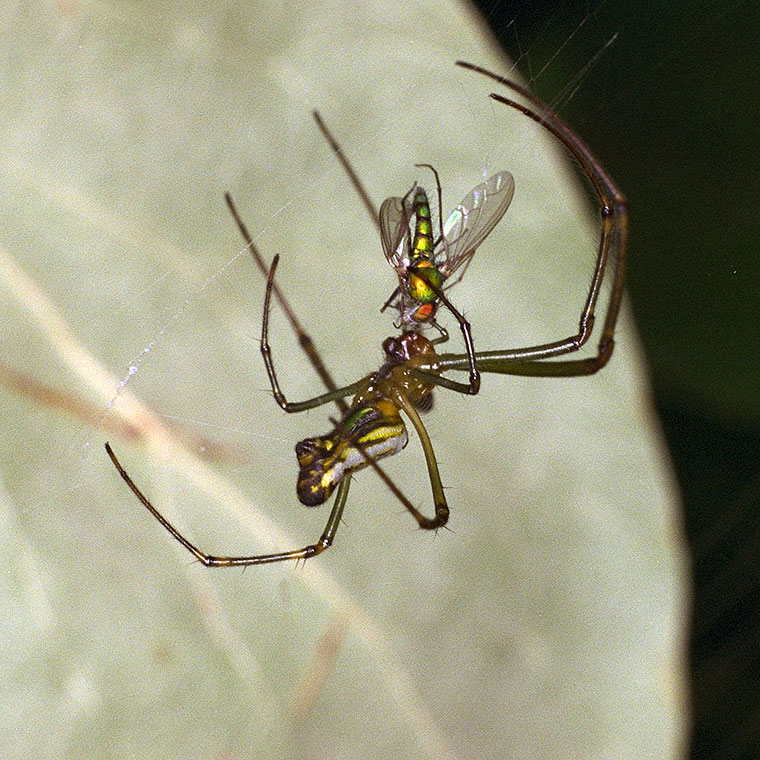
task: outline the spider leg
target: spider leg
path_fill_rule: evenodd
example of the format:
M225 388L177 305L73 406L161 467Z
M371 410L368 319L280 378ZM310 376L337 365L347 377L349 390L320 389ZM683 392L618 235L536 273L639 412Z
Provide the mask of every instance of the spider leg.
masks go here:
M480 372L522 376L545 377L570 377L591 375L599 371L609 357L602 354L582 359L554 361L529 361L516 359L497 351L492 352L479 352L475 354ZM436 363L438 371L467 370L469 360L466 355L443 354ZM447 388L451 388L450 381L443 377L438 377L435 384Z
M411 510L421 528L428 529L436 529L445 526L449 517L449 511L432 443L425 427L416 409L403 393L397 392L395 401L406 414L413 425L419 437L425 457L434 502L435 514L434 518L427 518L423 516L416 510Z
M348 406L342 398L355 392L355 387L338 388L324 364L311 338L306 332L278 286L273 284L272 289L296 334L299 344L329 392L302 404L289 404L279 389L271 359L267 363L267 370L278 404L286 411L300 411L334 401L343 417L348 413ZM316 110L311 113L318 127L335 154L354 188L357 192L375 226L379 228L379 218L376 208L341 147L324 122L320 114ZM226 193L225 198L232 215L255 262L264 275L269 278L269 268L255 245L247 228L236 208L230 194ZM267 320L269 310L267 306L264 313Z
M376 227L380 230L380 225L379 216L375 206L363 185L359 179L357 174L348 160L345 153L326 125L318 111L314 110L312 114L315 121L322 134L325 138L335 154L353 186L363 203L368 213Z
M566 376L592 374L602 368L610 360L614 347L614 332L622 300L627 248L628 226L628 209L627 200L593 154L574 131L546 105L519 84L473 64L457 61L457 65L484 75L512 89L527 99L537 108L538 112L493 92L491 98L521 112L541 125L561 141L579 163L598 196L601 206L601 233L596 262L589 290L581 313L578 332L570 337L544 344L502 351L479 352L476 357L482 371L510 374L523 374L553 376ZM613 258L613 276L610 295L596 356L589 359L546 362L542 369L525 367L526 363L539 362L576 351L588 340L594 327L595 310L609 257ZM445 355L439 366L443 369L465 369L463 356ZM564 371L556 368L563 364L568 365Z
M279 261L279 253L274 258L268 275L262 322L261 345L261 351L274 397L278 405L285 411L289 413L299 412L320 406L330 402L340 400L348 413L348 406L341 400L347 396L355 394L363 381L361 380L341 388L337 388L313 398L298 402L288 402L279 385L271 354L271 348L268 341L268 327L272 293L275 287L274 282L274 277Z
M431 341L431 345L439 345L448 341L449 339L449 335L448 331L433 318L428 324L439 332L439 336Z
M383 313L387 308L393 304L395 298L400 295L401 291L400 290L400 286L396 286L396 287L389 297L385 302L381 308L379 313Z
M331 545L339 525L350 487L350 478L345 478L340 484L325 529L317 542L296 550L276 553L245 556L221 556L206 554L181 534L151 503L136 485L120 463L110 445L106 443L105 448L114 465L122 478L138 499L161 525L188 551L206 567L220 567L257 565L289 560L306 560L319 554Z
M338 388L324 364L310 336L306 332L277 285L273 285L273 290L276 297L287 317L296 335L300 346L307 356L314 369L329 392L335 392ZM235 222L255 262L264 275L268 278L269 268L255 245L247 228L235 206L230 193L225 193L225 199ZM341 414L347 413L348 407L340 395L333 398Z

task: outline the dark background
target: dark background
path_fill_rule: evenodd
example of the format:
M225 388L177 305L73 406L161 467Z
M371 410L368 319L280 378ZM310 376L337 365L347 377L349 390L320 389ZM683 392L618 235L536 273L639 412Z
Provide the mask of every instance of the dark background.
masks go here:
M629 197L631 213L628 292L649 363L656 403L683 494L685 527L692 552L694 596L690 651L693 720L692 757L719 760L760 758L760 437L760 309L757 292L760 275L760 227L756 221L760 189L760 95L760 3L676 2L510 2L503 0L475 0L480 12L531 87L579 132Z

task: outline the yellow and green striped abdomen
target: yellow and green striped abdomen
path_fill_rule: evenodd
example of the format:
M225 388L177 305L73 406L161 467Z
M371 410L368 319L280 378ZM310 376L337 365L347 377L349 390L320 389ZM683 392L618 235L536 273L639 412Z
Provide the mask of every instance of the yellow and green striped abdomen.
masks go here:
M366 459L355 443L356 440L371 459L375 460L400 452L408 443L408 434L396 406L385 398L376 398L361 403L352 409L343 421L344 428L350 432L348 437L341 429L324 436L308 438L296 444L296 452L300 468L297 486L298 501L308 506L316 506L326 501L343 478L352 472L368 466Z

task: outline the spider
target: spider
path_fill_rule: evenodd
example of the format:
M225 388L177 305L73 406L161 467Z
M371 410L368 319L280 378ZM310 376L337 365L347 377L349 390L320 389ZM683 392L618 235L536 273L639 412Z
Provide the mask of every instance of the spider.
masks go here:
M416 185L402 198L387 198L378 214L343 152L317 113L313 115L379 228L384 254L398 275L399 284L385 304L398 310L400 334L386 338L382 344L385 360L378 370L347 386L337 388L312 342L274 282L279 256L268 267L257 250L228 193L225 199L254 259L267 278L261 337L261 350L274 398L284 412L296 413L334 402L342 415L329 434L302 440L295 446L300 469L297 486L298 499L307 506L321 505L337 492L324 530L318 541L296 550L247 556L217 556L203 552L180 533L150 502L123 468L108 442L104 447L123 480L158 522L205 567L257 565L288 560L307 560L332 545L348 498L352 472L371 466L424 530L445 527L449 512L433 448L419 412L429 410L434 389L443 388L470 395L478 393L481 373L552 377L584 376L595 373L607 364L614 349L614 331L622 300L628 227L627 200L585 144L558 115L520 85L474 64L458 61L457 65L489 78L519 94L531 104L531 108L494 92L489 97L528 116L551 132L574 155L601 203L601 233L593 275L575 334L549 343L512 349L474 351L469 321L449 302L444 291L460 279L480 243L504 215L512 197L513 183L509 172L500 172L472 190L443 224L438 173L434 171L438 193L439 231L434 240L426 193ZM278 384L268 333L272 295L280 302L309 360L328 391L305 401L289 402ZM404 413L419 437L426 462L434 504L434 516L426 516L410 503L377 462L404 449L409 437L400 412ZM599 294L609 259L613 259L612 285L596 354L585 358L563 358L581 348L591 336ZM448 340L448 332L434 320L441 304L456 318L465 343L465 353L437 353L436 346ZM449 371L470 372L466 384L444 376ZM434 327L439 335L431 340L422 334L423 327ZM459 278L446 282L460 268ZM344 400L353 395L350 407Z

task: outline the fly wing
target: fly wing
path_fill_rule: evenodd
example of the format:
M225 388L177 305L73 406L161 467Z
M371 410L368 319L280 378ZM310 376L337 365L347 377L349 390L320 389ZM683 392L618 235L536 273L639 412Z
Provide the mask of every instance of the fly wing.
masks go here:
M407 198L389 197L382 203L379 216L382 247L385 257L401 277L406 273L405 265L409 260L409 222L413 213L413 202Z
M443 228L445 259L440 268L443 275L447 278L463 264L470 260L479 246L500 220L511 203L514 191L514 181L512 175L505 170L494 175L474 188L453 211L444 224Z

